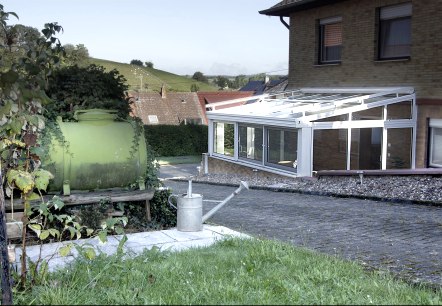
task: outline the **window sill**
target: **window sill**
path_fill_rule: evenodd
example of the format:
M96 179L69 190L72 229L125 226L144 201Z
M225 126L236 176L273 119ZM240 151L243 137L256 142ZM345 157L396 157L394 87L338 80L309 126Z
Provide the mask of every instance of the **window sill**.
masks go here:
M373 61L376 63L393 62L404 62L409 61L412 59L410 58L401 58L399 59L380 59Z
M330 63L316 64L312 65L315 67L319 67L334 66L340 66L341 64L341 62L337 62L339 63Z

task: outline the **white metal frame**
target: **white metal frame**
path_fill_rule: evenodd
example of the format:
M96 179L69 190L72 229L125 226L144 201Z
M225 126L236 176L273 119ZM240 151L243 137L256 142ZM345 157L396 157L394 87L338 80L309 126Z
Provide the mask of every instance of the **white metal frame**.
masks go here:
M207 116L209 120L209 155L235 163L285 175L293 176L293 172L283 170L266 165L264 155L262 164L247 161L238 158L237 144L238 140L238 123L245 125L262 126L265 135L265 130L270 127L284 129L298 129L298 161L297 176L312 176L313 158L313 136L314 130L323 129L348 129L348 140L350 140L352 128L374 128L378 127L383 129L381 169L386 169L387 159L387 136L388 129L397 128L412 128L412 162L411 167L415 169L416 133L416 96L413 87L390 87L378 88L368 87L366 88L303 88L296 90L269 95L255 96L210 104L205 105L209 109L214 109L218 106L241 102L254 101L253 103L216 110L208 111ZM213 152L213 122L235 123L235 152L234 157L227 157ZM387 119L387 105L411 100L411 119ZM383 118L379 120L352 120L352 113L383 106ZM333 117L348 114L348 120L344 121L322 122L316 122L316 120ZM347 169L350 169L350 141L348 141L347 152Z
M429 165L432 167L442 167L442 164L439 164L433 163L433 156L434 136L434 130L435 128L440 129L442 129L442 119L430 119L429 125L430 129L430 133L429 160Z

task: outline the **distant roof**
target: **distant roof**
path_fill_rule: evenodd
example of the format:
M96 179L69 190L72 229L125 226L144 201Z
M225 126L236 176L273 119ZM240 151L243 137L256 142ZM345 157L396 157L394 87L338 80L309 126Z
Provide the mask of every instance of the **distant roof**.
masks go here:
M261 14L271 16L280 16L289 17L292 12L300 11L326 5L332 4L346 0L283 0L270 8L258 12Z
M265 82L263 81L249 81L246 85L239 90L240 91L253 91L254 93L254 95L259 95L263 93L265 89Z
M245 86L240 89L240 91L253 91L255 96L256 95L261 95L270 91L272 92L276 91L280 92L285 90L288 82L287 83L288 77L284 77L276 80L270 80L269 82L265 83L265 81L249 81Z
M166 124L177 125L184 122L199 120L204 124L205 116L205 109L202 108L198 100L197 94L186 92L182 93L178 92L167 92L163 98L160 93L151 92L141 93L131 92L130 95L136 100L131 106L133 115L140 118L144 124Z

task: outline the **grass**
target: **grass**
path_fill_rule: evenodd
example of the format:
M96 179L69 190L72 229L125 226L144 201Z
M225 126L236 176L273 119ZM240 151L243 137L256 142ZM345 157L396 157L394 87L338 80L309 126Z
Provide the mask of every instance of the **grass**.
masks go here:
M162 157L158 157L157 160L158 161L160 165L164 165L183 164L198 164L201 162L201 158L203 158L199 155L195 156L182 156Z
M266 240L254 240L227 239L207 248L193 249L177 253L163 252L156 250L145 251L142 255L124 261L117 257L101 257L91 262L79 261L72 267L52 275L50 280L45 286L35 286L32 290L14 296L14 302L18 304L219 304L406 304L442 304L442 291L437 292L421 287L415 287L395 280L386 272L366 272L359 265L294 247L284 243Z
M97 65L100 65L104 67L108 70L117 69L127 80L130 90L139 90L141 81L139 76L134 75L134 67L139 68L137 73L143 75L142 82L144 88L147 84L147 91L152 92L159 92L163 83L166 85L167 90L179 92L190 92L190 88L192 84L197 84L200 91L217 91L218 88L205 83L199 82L189 78L153 68L141 67L128 64L122 63L99 59L91 58L91 62Z

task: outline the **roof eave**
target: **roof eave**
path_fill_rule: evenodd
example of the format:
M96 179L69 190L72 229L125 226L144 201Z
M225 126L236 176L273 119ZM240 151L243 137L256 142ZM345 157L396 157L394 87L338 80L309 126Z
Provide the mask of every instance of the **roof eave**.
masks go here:
M291 13L295 12L314 8L332 4L346 0L303 0L305 1L300 1L284 5L279 6L275 6L265 10L259 11L260 14L271 16L276 16L289 17Z

